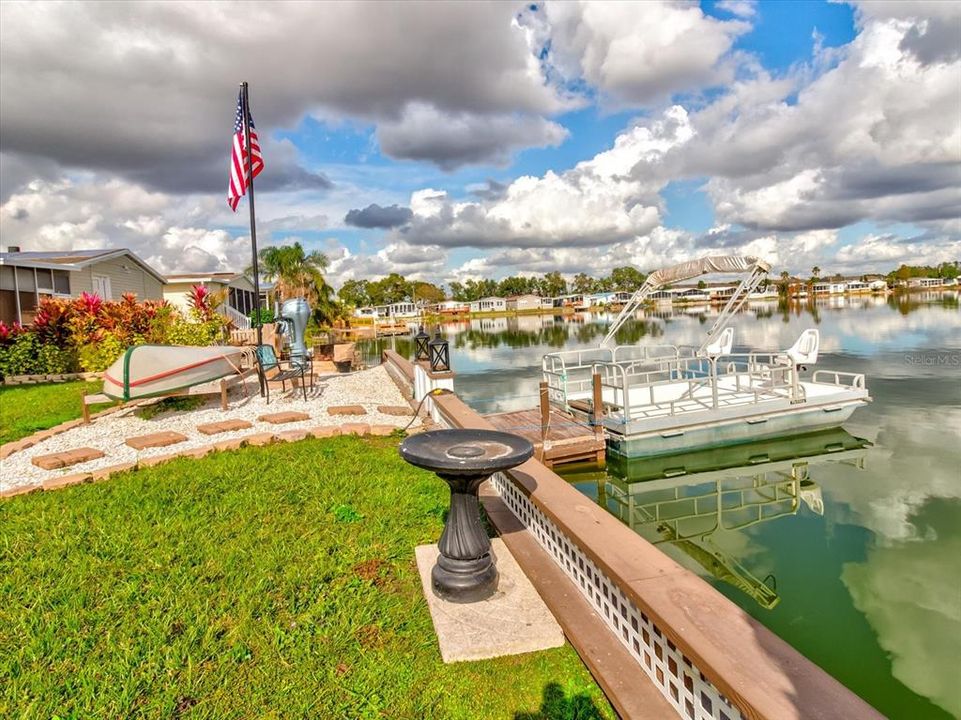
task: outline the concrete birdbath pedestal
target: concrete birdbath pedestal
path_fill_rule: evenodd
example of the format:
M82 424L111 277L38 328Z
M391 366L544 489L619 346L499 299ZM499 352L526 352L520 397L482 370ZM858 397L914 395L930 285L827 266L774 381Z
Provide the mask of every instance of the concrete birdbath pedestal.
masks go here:
M448 601L458 603L474 602L490 597L497 588L498 573L491 556L491 544L480 518L478 492L479 485L494 473L518 466L533 455L533 448L530 442L518 436L496 431L458 429L427 432L407 438L400 446L400 454L409 463L434 472L448 484L451 494L450 511L438 545L439 556L431 572L431 585L435 594Z

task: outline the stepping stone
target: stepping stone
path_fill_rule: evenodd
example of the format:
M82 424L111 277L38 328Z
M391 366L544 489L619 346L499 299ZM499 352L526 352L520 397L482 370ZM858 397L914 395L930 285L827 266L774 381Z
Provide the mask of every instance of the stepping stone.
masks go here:
M408 406L400 406L382 405L377 407L377 411L382 414L400 416L408 416L413 415L413 409Z
M252 424L244 420L236 419L211 423L204 424L197 426L197 431L205 435L211 435L252 428Z
M401 429L391 425L371 425L369 433L373 436L389 436L393 434L395 430Z
M355 435L365 435L370 433L370 425L366 423L349 423L341 426L341 434L346 435L354 434Z
M363 415L367 414L366 410L360 405L348 405L344 406L331 406L327 408L328 415Z
M32 458L32 464L45 470L53 470L97 459L104 457L104 452L93 448L85 447L72 450L44 455L39 455Z
M136 450L142 450L148 448L163 447L182 442L187 440L186 435L171 431L165 431L156 433L128 438L124 441L126 445Z
M274 413L259 416L257 421L273 424L281 424L304 421L310 419L309 414L300 412L290 411Z
M315 438L327 438L339 436L341 435L341 428L337 426L318 426L308 430L308 433Z

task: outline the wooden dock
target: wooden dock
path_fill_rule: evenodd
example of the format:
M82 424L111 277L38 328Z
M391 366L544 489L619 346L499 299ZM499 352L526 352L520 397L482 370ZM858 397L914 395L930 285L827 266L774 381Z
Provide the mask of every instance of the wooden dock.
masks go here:
M519 435L527 439L534 445L536 457L549 467L558 464L576 462L604 462L606 445L603 433L551 406L547 415L540 408L492 414L485 416L497 429Z

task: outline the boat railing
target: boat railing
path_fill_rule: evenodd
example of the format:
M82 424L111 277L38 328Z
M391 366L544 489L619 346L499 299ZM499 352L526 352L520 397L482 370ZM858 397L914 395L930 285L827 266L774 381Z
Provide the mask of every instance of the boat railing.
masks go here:
M595 363L593 373L599 374L604 402L615 412L620 412L625 423L632 420L666 415L670 416L702 410L713 410L734 404L755 403L780 397L793 403L805 401L804 389L798 380L797 367L784 363L778 353L746 353L715 357L671 357L626 363L604 362ZM674 398L663 398L663 388L670 386L676 390L681 384L686 384Z
M822 384L826 384L855 389L865 389L865 375L861 373L853 373L840 371L826 370L818 370L813 373L812 382Z

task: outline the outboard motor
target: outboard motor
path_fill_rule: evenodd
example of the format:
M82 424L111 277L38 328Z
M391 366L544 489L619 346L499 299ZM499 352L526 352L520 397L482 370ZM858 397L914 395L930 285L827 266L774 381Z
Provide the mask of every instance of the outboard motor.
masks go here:
M282 306L280 316L284 324L284 332L289 342L291 362L298 365L303 365L308 354L305 339L306 326L310 316L310 306L304 298L294 298L285 301Z

